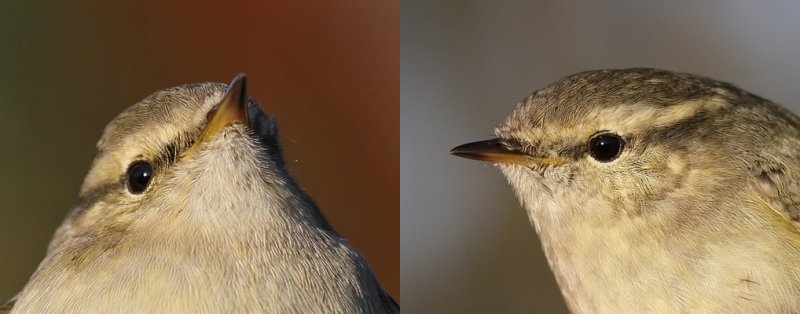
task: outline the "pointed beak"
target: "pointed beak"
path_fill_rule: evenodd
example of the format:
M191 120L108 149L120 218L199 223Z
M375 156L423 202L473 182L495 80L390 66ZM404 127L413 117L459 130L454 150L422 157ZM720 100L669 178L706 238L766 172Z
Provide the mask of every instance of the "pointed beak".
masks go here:
M219 102L207 115L207 123L200 135L191 147L184 152L181 158L187 158L194 155L202 145L201 144L209 141L215 137L220 131L229 126L238 123L249 125L249 120L247 114L247 107L248 97L246 91L246 77L243 73L239 73L230 84Z
M566 162L559 158L530 156L520 149L506 143L501 139L496 139L468 143L456 147L450 150L450 153L459 157L476 160L490 162L496 164L511 164L529 167L535 165L557 165Z
M226 127L236 123L249 124L247 114L247 105L248 97L246 89L246 75L240 72L229 85L220 102L207 115L208 121L196 143L201 143L210 140L216 134Z

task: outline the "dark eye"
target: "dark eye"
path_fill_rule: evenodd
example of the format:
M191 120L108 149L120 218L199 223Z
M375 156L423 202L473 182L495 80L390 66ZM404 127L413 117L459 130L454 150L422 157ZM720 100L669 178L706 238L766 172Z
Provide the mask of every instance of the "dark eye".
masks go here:
M127 187L130 193L135 194L140 194L144 192L147 188L154 174L153 166L149 163L144 161L136 161L129 166L127 173Z
M615 160L621 153L624 147L625 141L619 136L612 133L603 133L597 135L590 139L588 146L588 150L591 157L600 162L609 162Z

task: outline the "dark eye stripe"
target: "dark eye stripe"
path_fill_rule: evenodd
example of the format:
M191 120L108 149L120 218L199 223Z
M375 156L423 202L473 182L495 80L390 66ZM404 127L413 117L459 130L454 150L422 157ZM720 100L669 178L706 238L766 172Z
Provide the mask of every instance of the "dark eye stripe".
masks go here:
M183 152L194 144L196 134L184 133L173 139L161 148L158 154L153 161L154 167L160 170L168 167L175 163Z
M703 130L711 130L707 115L696 115L689 118L675 122L675 123L646 130L637 136L639 141L646 145L650 143L677 143L683 143L688 134L707 135L714 133L712 132L703 132Z
M118 182L110 182L98 186L86 192L81 194L77 200L76 204L70 211L69 216L75 216L80 215L84 212L89 209L90 206L97 203L101 199L105 197L109 197L110 194L121 194L125 185Z

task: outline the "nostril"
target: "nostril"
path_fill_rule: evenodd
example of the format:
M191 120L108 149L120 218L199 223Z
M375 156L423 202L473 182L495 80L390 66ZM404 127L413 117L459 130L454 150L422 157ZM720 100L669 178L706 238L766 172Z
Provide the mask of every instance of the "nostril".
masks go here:
M211 121L211 118L214 117L214 113L216 113L219 108L219 104L218 104L213 107L215 108L210 108L212 109L207 112L209 113L206 113L206 121Z
M508 139L499 139L497 145L504 146L507 150L512 151L519 152L523 152L523 146L522 144L519 140L512 138Z
M207 113L206 117L206 121L210 121L218 109L219 109L220 105L221 104L217 104Z

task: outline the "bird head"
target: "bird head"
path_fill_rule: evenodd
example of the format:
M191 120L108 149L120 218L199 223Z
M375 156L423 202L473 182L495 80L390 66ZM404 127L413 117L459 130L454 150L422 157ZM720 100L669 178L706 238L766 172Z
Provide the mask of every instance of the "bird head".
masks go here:
M549 211L547 215L562 215L577 219L602 221L611 217L640 215L656 208L677 210L706 202L717 193L730 191L732 182L747 182L748 169L765 151L769 151L770 134L793 132L786 117L776 114L777 106L728 84L696 76L651 69L627 69L582 72L562 79L534 93L519 103L507 120L495 129L497 138L463 145L453 149L452 153L458 156L491 162L498 166L506 176L528 211Z

